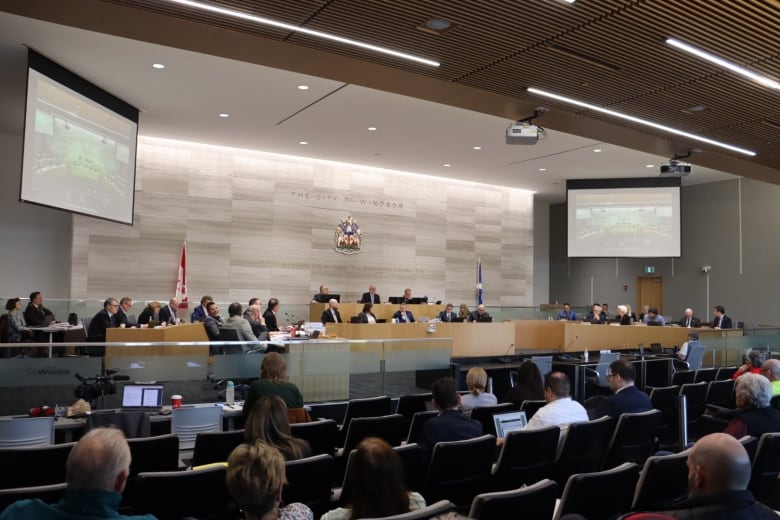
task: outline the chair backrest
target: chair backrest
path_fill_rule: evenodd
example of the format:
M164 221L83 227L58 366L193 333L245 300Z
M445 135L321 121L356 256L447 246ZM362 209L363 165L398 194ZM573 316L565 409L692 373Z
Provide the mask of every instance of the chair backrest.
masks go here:
M703 382L707 382L715 380L717 373L717 368L700 368L695 371L694 383Z
M214 432L222 430L222 409L218 407L210 406L206 407L182 408L173 409L171 417L171 432L179 437L179 450L190 450L194 448L196 438L198 433L207 432Z
M353 418L360 417L374 417L385 416L391 414L391 401L389 397L385 396L360 399L353 399L349 401L347 407L342 425L342 429L346 429Z
M557 426L552 426L547 428L532 430L523 430L511 432L506 436L492 474L491 490L509 490L547 478L552 478L554 470L556 453L561 429Z
M674 372L672 379L672 385L678 385L693 383L695 378L695 370L683 370Z
M703 345L697 343L695 344L689 344L689 349L688 354L686 358L686 362L689 370L697 370L701 368L706 347Z
M87 415L87 430L99 427L114 427L121 430L127 439L146 437L150 436L151 432L149 415L143 411L123 411L108 410L104 411L94 411Z
M32 499L39 499L48 504L53 504L59 501L64 495L67 489L67 485L63 482L59 483L30 487L25 487L4 489L0 490L0 512L10 505L19 500Z
M38 417L34 418L26 417L27 418L4 419L0 421L0 448L11 448L41 446L47 446L53 444L54 440L54 417Z
M611 363L619 358L620 354L616 352L605 352L600 354L599 361L595 369L598 376L598 387L608 387L609 385L608 379L609 367Z
M777 502L780 497L780 481L777 477L780 472L780 433L764 433L759 440L752 468L752 474L749 488L757 500L764 502L774 508L778 507Z
M478 407L471 409L470 418L481 423L483 428L483 433L496 436L496 431L495 424L493 420L493 415L500 413L504 413L516 410L518 407L513 403L503 403L492 406Z
M527 400L522 402L520 410L525 412L527 420L530 420L537 411L541 408L547 404L545 400Z
M434 447L425 480L423 496L430 501L447 498L454 501L459 506L469 505L476 495L486 490L491 471L495 448L495 437L491 435L483 435L472 439L448 442L439 442Z
M727 380L732 378L732 376L738 367L736 366L722 366L718 367L716 375L716 380Z
M568 480L562 494L560 505L554 518L558 520L563 514L576 513L590 519L597 519L610 518L630 510L633 493L638 480L640 467L633 463L626 463L605 471L582 474L574 474Z
M553 356L531 356L531 361L536 365L540 372L543 378L548 373L552 370Z
M335 475L335 464L333 456L321 454L310 457L286 462L286 476L288 483L283 490L283 501L287 503L300 502L310 507L314 512L315 519L330 509L331 488Z
M244 439L244 429L220 432L204 432L198 433L196 437L191 466L195 467L216 462L226 462L233 449L242 443Z
M707 388L709 383L701 382L699 383L683 384L680 388L679 395L686 395L687 399L687 414L688 422L691 423L698 421L705 409Z
M65 481L65 468L67 458L75 443L47 445L21 448L0 449L0 473L0 489L6 489L48 485L61 483Z
M407 435L407 443L414 443L419 442L425 422L432 418L437 416L438 412L434 410L430 411L423 411L415 413L412 418Z
M338 425L333 419L327 419L306 423L290 424L292 436L305 440L309 443L313 455L324 454L333 455L336 449L338 440Z
M614 427L614 420L607 415L596 420L571 424L564 438L556 463L556 481L560 484L566 483L570 475L577 473L584 473L598 471L601 467L605 452Z
M382 439L392 446L400 445L406 432L404 426L404 419L402 415L398 414L393 414L380 417L357 417L352 419L348 427L344 445L344 454L348 454L353 449L364 439L368 437L377 437Z
M547 519L552 518L558 494L559 487L556 482L548 479L543 479L535 483L522 488L505 491L480 494L474 498L468 518L475 520L486 520L514 518L542 518Z
M130 476L133 477L140 473L145 472L174 471L178 469L179 461L179 440L177 436L173 434L167 434L165 435L155 436L143 438L128 439L131 455Z
M735 382L732 378L727 380L717 380L709 382L705 400L706 404L712 404L728 408L736 408L734 390Z
M432 399L432 395L429 391L428 393L412 394L404 394L400 396L395 413L402 414L407 422L411 422L414 415L418 412L423 412L427 410L426 402L430 402Z
M9 318L8 314L2 314L0 317L0 343L4 343L8 342L9 338ZM6 357L3 353L2 357Z
M673 509L672 504L685 498L688 493L688 482L687 478L688 472L686 463L690 449L676 454L652 456L646 460L634 493L631 511L653 511Z
M89 338L89 332L92 319L92 317L82 317L81 320L82 321L82 325L86 338Z
M226 466L219 466L189 471L158 472L152 473L140 473L137 477L135 488L134 513L139 514L152 514L161 519L177 519L186 517L205 518L226 518L230 498L225 484Z
M642 465L649 456L657 450L657 436L662 417L661 410L650 410L646 412L621 414L619 418L607 450L604 467L610 468L626 462L632 462Z
M407 489L413 490L422 488L424 477L424 468L422 466L422 453L419 445L415 443L411 443L400 446L392 447L399 457L404 471L404 479Z
M363 520L427 520L455 510L456 508L455 504L447 500L441 500L424 508L406 513L379 518L367 518Z

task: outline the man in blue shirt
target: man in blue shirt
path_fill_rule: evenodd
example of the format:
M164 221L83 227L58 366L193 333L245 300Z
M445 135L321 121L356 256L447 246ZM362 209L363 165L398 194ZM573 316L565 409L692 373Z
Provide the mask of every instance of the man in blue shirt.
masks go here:
M557 318L561 320L576 321L577 317L576 313L571 309L569 303L564 303L563 310L559 311Z

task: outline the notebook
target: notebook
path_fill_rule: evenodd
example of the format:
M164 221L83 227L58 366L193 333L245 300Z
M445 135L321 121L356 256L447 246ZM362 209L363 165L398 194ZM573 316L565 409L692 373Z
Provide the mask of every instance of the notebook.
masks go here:
M527 420L525 411L519 411L493 415L493 417L497 438L504 438L509 433L513 431L521 430L527 425Z
M138 410L154 412L162 409L163 389L163 384L127 384L123 386L122 404L121 408L123 411Z

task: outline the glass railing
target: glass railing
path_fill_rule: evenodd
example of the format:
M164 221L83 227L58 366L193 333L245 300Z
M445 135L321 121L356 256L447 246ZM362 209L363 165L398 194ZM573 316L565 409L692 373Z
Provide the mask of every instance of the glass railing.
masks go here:
M709 337L701 342L707 349L704 360L704 365L717 366L740 365L749 351L756 350L763 352L766 357L780 357L780 329L762 329L759 334L759 329L748 329L744 330L745 335L727 335L720 337Z

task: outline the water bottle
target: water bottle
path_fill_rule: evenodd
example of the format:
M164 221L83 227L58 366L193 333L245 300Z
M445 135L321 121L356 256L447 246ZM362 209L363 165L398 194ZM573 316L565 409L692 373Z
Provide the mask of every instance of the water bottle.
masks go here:
M584 350L584 354L583 357L585 362L588 362L589 358L589 356L587 348Z
M234 405L235 399L235 390L233 381L227 381L226 386L226 404L230 405Z

